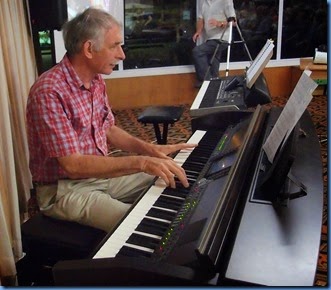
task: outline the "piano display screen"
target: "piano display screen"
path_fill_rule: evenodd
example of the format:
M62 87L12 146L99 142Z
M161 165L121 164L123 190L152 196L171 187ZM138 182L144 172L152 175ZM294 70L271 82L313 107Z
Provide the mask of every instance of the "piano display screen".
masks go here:
M248 118L234 126L230 126L226 131L218 144L216 149L210 159L210 167L205 178L214 177L228 173L236 158L236 154L241 146L243 142L246 133L249 125L250 118Z

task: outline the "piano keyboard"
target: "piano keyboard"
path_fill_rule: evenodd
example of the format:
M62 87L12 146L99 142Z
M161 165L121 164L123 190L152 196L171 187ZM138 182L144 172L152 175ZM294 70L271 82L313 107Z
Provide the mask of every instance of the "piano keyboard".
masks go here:
M190 189L197 179L217 144L220 137L218 132L216 137L215 133L197 130L187 142L199 144L196 148L182 150L176 155L174 159L178 164L184 168L190 184L189 188L184 188L178 180L175 190L166 186L160 177L155 183L144 195L98 251L93 258L112 258L118 255L131 256L143 256L150 257L166 232L175 216L178 211L184 203L186 197L189 193Z
M224 79L218 79L216 80L204 81L195 99L190 108L190 116L197 117L205 114L220 111L235 111L247 109L244 100L244 93L242 88L225 92L228 96L222 99L216 99L220 93L219 91L221 82L227 81Z

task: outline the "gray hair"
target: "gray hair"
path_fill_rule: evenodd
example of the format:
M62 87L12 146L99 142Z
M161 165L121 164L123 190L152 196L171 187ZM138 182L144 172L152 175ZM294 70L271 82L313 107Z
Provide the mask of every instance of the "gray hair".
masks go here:
M90 7L83 12L64 24L62 28L63 30L63 34L64 44L67 51L68 55L72 55L76 54L80 52L83 44L85 41L90 40L93 42L93 47L96 51L100 50L104 40L104 36L106 32L114 26L121 27L121 24L111 15L105 11L100 9Z

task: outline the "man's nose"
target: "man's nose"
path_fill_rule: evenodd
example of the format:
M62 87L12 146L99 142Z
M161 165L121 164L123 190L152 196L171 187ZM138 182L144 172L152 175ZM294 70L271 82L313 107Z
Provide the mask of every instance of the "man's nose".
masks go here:
M119 59L124 60L126 58L125 53L125 52L127 49L128 48L124 45L123 45L119 47Z

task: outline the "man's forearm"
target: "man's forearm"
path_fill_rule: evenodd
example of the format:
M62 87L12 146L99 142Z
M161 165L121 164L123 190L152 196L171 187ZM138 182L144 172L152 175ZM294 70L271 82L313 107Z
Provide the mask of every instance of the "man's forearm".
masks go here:
M139 154L144 154L149 155L149 147L153 145L151 144L146 142L127 133L127 132L116 126L113 126L107 133L107 137L109 142L116 148L123 150L123 151L132 152Z
M196 26L196 32L200 34L202 33L204 25L203 19L199 18L197 21Z
M82 155L77 153L69 156L57 158L60 164L67 174L69 178L73 179L96 178L105 178L116 177L130 174L135 173L142 171L142 167L144 162L142 158L138 156L114 157L103 156L89 155Z

